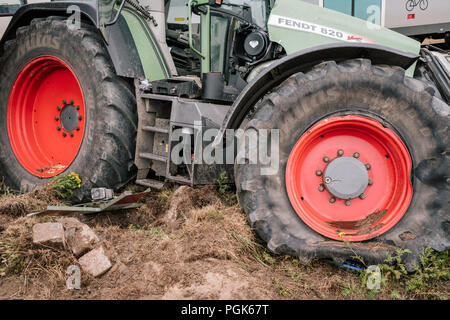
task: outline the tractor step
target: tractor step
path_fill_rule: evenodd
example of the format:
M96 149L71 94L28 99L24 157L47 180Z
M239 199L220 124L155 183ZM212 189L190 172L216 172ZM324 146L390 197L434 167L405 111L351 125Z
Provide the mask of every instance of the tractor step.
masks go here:
M143 125L142 130L150 132L156 132L161 133L168 134L169 132L168 128L164 128L153 126L144 126Z
M158 155L151 153L141 153L140 152L139 157L150 160L158 161L163 162L167 162L167 157L159 155Z
M137 89L138 128L137 132L135 158L135 163L138 169L137 177L137 181L143 181L142 185L147 185L150 170L152 173L151 177L165 177L169 160L169 141L171 105L170 101L153 100L143 97L143 92Z
M146 187L150 187L150 188L159 190L163 189L164 185L165 185L164 182L156 180L150 179L140 179L142 180L137 180L134 182L138 185L144 186Z

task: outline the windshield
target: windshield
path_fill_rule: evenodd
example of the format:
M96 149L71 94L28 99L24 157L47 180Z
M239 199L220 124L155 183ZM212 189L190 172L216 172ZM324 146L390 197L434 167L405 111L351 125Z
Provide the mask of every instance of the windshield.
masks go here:
M251 9L252 18L252 22L262 28L266 28L266 24L268 17L270 13L270 7L269 0L224 0L222 6L225 9L230 10L236 12L236 9L233 10L232 8L238 6L243 7L247 7ZM240 11L242 12L242 8Z

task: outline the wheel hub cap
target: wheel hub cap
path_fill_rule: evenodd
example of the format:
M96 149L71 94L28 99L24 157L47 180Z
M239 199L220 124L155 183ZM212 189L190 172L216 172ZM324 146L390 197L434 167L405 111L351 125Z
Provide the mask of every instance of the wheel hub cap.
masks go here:
M79 116L77 109L73 104L67 104L69 105L65 105L61 112L61 116L60 117L62 126L65 130L69 132L73 131L78 128Z
M360 161L352 157L345 156L343 157L337 158L329 163L325 169L324 174L324 183L328 191L337 198L342 199L352 199L361 195L368 186L369 176L365 165Z

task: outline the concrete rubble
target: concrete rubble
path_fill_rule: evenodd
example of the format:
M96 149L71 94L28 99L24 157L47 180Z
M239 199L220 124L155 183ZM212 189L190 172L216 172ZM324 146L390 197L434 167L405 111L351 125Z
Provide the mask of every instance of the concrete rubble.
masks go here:
M33 233L33 242L37 244L47 245L56 247L69 249L74 254L83 270L95 277L99 277L108 271L112 266L111 262L106 254L104 249L100 242L100 240L93 230L88 226L75 218L69 218L65 217L60 219L56 222L40 223L35 224L32 229Z
M95 245L100 241L97 236L91 228L85 224L74 218L62 218L57 221L64 225L66 242L68 246L76 257L78 257L89 251L93 249Z
M95 277L100 276L109 270L112 266L112 265L109 259L105 254L104 250L102 246L101 246L92 250L84 255L78 260L83 270L89 273Z
M57 222L58 223L47 222L49 223L43 223L35 224L32 229L33 233L33 243L61 247L65 247L65 236L64 229L62 224Z

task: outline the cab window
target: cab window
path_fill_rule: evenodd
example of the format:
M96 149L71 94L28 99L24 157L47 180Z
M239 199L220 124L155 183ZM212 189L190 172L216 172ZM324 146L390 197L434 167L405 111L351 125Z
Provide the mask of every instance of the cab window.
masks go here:
M0 16L2 16L13 15L21 6L25 4L23 0L0 0Z

